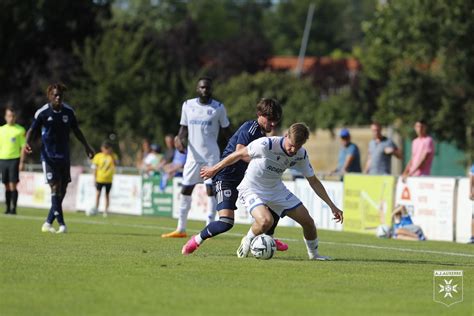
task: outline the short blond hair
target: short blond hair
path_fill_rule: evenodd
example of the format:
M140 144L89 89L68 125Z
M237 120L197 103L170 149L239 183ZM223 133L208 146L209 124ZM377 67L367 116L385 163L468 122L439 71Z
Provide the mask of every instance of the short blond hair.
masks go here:
M302 145L308 140L309 136L309 130L308 126L304 123L294 123L289 127L288 132L288 136L295 145Z

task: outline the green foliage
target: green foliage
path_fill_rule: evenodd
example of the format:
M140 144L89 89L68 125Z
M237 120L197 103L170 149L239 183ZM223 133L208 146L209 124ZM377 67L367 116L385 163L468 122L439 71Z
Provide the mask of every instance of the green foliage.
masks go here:
M170 95L167 89L172 88L174 92L181 90L175 85L179 78L179 72L169 76L164 60L152 52L153 47L145 41L145 29L130 30L123 25L114 25L110 24L99 39L87 39L83 48L77 48L77 53L82 62L83 70L83 75L77 78L75 86L72 91L71 104L77 104L77 115L82 118L81 125L91 142L97 145L112 133L118 136L119 144L125 155L132 155L137 148L137 140L148 136L155 141L160 142L168 131L174 131L177 119L176 111L179 106L176 95Z
M77 62L72 53L73 44L81 45L86 37L99 33L101 21L107 20L110 16L110 0L94 1L64 1L52 0L48 1L26 0L19 1L11 0L1 0L0 5L0 100L2 108L6 102L11 102L18 110L19 122L26 126L30 124L34 113L38 107L46 102L44 92L48 84L57 81L68 83L75 73Z
M272 39L275 55L298 55L300 47L310 2L316 4L306 55L327 56L334 50L339 49L346 52L350 52L353 46L362 40L361 22L365 19L372 16L376 1L374 0L353 1L339 0L328 1L320 0L316 1L312 0L301 0L297 1L283 0L278 2L272 10L267 10L265 16L265 33L268 38Z
M348 89L343 91L339 94L333 95L321 102L316 111L316 116L318 124L318 128L329 129L333 129L339 126L349 125L368 124L367 114L371 111L358 101L351 90Z
M243 122L256 116L255 106L262 97L268 97L277 99L282 105L283 109L282 127L287 127L293 123L300 121L304 121L312 129L317 127L316 113L319 103L319 96L317 91L308 79L298 79L289 74L262 72L259 73L252 75L245 73L231 78L228 82L215 84L215 95L225 103L229 117L234 127L238 126Z
M373 20L363 25L366 32L365 45L365 53L361 54L361 59L364 69L365 80L373 82L370 88L375 89L377 112L375 117L386 123L399 122L406 136L416 118L424 118L438 139L455 142L460 148L466 148L471 140L472 151L472 135L468 135L468 126L472 128L474 121L473 99L474 95L474 62L472 58L474 51L471 38L474 31L474 20L472 16L474 5L473 1L445 1L401 0L388 2L388 4L379 8Z

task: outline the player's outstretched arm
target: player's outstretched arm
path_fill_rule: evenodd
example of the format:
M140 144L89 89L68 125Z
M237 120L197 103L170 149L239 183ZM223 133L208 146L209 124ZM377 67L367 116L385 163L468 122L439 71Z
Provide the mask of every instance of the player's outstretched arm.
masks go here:
M85 149L87 155L89 159L92 159L93 158L95 153L94 149L90 146L82 132L79 127L76 127L72 129L76 137L83 145Z
M203 167L200 172L201 177L205 179L211 178L218 172L225 167L233 164L238 161L242 159L248 161L250 158L248 152L247 147L244 147L240 149L231 154L221 161L213 166L209 167Z
M314 175L306 178L314 192L330 207L333 214L336 221L337 222L343 223L343 212L332 202L327 193L324 187L317 177Z

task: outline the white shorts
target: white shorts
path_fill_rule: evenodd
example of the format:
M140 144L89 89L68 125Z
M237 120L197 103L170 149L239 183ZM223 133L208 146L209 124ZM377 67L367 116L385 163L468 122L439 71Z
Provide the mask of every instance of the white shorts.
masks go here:
M250 214L254 208L260 205L265 205L281 217L286 216L287 212L292 210L303 204L302 203L299 198L292 193L283 185L277 189L273 191L265 192L261 192L258 190L253 190L250 188L243 187L239 187L239 200L242 205L244 205L247 210Z
M201 163L193 161L188 160L185 164L183 170L183 178L182 185L185 186L189 186L194 185L199 183L203 183L212 185L212 179L209 179L205 180L200 176L200 172L201 168L205 166L209 166L209 164L207 163Z

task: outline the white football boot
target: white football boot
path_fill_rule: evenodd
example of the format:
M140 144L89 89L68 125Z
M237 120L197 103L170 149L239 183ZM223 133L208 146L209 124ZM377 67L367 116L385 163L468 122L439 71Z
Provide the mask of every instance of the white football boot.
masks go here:
M58 234L62 234L67 233L67 227L65 225L61 225L56 233Z
M250 239L246 236L244 236L241 241L241 243L239 247L236 252L237 253L237 257L242 258L243 258L247 257L250 250L251 239Z
M47 232L52 233L56 233L56 231L52 225L46 222L42 225L41 231L47 233Z

